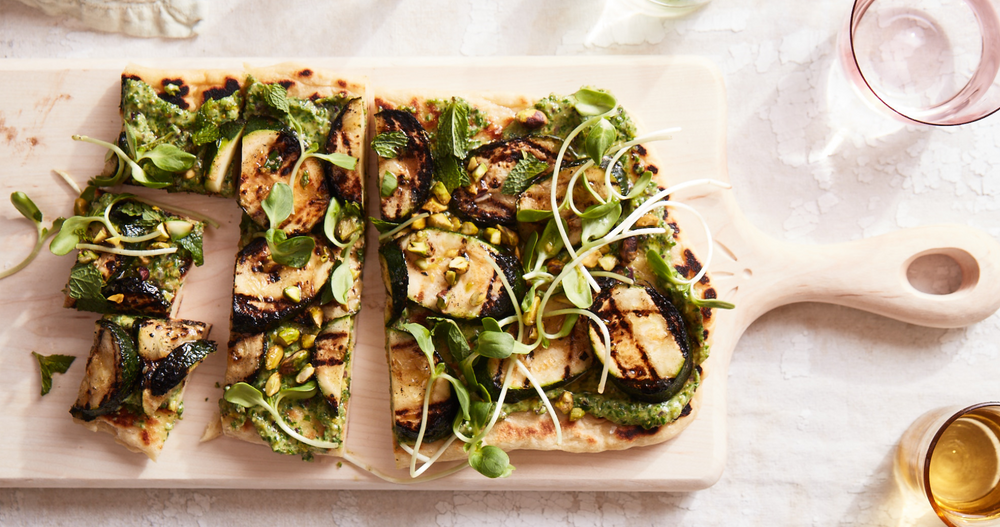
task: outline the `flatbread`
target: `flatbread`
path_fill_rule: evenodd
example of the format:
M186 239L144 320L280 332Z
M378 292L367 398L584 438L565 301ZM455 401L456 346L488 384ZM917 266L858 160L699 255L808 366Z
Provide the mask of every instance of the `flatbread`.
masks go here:
M484 241L483 229L505 227L520 234L520 242L508 243L506 231L491 244L520 252L529 233L541 230L513 219L508 199L500 190L507 173L496 175L498 163L522 159L528 154L552 165L551 146L544 143L553 135L565 137L571 130L559 126L551 116L559 112L542 112L550 119L540 128L530 122L534 108L550 108L561 99L555 96L535 106L538 98L516 94L473 93L456 95L468 104L472 147L460 165L472 179L469 188L455 188L445 210L432 203L430 207L421 204L436 198L432 191L422 190L416 169L422 151L437 156L438 124L454 93L386 91L376 92L376 134L413 129L413 121L398 112L410 113L421 126L395 158L378 158L379 185L385 188L385 173L396 171L397 187L381 196L382 219L401 225L419 214L439 213L478 226L479 232L470 236ZM587 412L581 417L578 411L570 419L572 405L560 405L557 397L552 399L561 427L561 442L557 438L552 418L540 402L510 407L513 412L501 418L482 443L505 449L559 450L582 453L624 449L661 443L676 436L696 417L702 395L697 389L705 374L702 363L707 356L715 320L712 309L697 307L659 285L655 287L668 295L683 315L696 364L681 394L672 399L674 419L659 426L622 425ZM398 466L408 465L411 455L400 446L401 423L408 422L407 442L413 443L414 411L401 409L407 393L422 395L427 383L428 367L414 340L401 337L402 323L423 323L431 330L434 324L422 322L429 316L455 315L449 303L435 305L433 297L451 293L437 281L427 299L415 292L412 279L405 293L393 284L397 279L392 270L403 262L413 270L414 252L413 231L434 228L427 217L382 240L382 264L389 300L386 311L388 357L395 418L394 448ZM702 268L676 217L661 208L655 224L672 228L672 234L659 237L660 244L673 246L660 253L682 278L692 279ZM658 279L647 263L643 242L627 248L624 242L615 255L641 285L658 284ZM659 162L648 149L639 145L631 154L637 165L653 173L653 184L667 187L658 171ZM441 412L443 422L456 411L457 403L448 403L445 383L439 379L430 402L431 411ZM693 298L716 298L707 273L692 289ZM465 459L462 441L455 441L438 459ZM521 155L506 153L498 155L491 145L503 140L511 144L523 137L515 146ZM468 337L482 317L473 312L467 322L455 317ZM420 452L430 456L441 448L446 438L425 442ZM570 218L571 242L579 244L579 218ZM550 210L547 192L528 208ZM579 184L573 196L582 210L588 204ZM455 364L442 355L435 362L448 362L451 375L464 377ZM475 165L487 161L490 167L475 179ZM433 251L424 258L424 265L437 265ZM560 188L567 182L565 162L560 173ZM456 197L464 193L472 199L456 205ZM589 343L578 348L581 353L594 352ZM594 364L587 371L601 370L601 363L591 358ZM402 385L406 378L417 379L413 386ZM449 229L439 217L436 228ZM522 134L509 135L510 130L520 127ZM438 339L436 350L447 355ZM548 178L543 171L534 184ZM434 159L436 171L441 161Z

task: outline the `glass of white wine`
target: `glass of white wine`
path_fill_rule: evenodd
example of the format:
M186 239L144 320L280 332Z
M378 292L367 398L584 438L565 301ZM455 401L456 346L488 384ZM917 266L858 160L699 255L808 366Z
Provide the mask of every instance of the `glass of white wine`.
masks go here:
M903 435L899 444L895 460L896 475L905 487L927 498L937 515L948 525L954 527L981 526L1000 526L1000 402L988 402L965 407L960 406L940 408L929 412L917 419Z

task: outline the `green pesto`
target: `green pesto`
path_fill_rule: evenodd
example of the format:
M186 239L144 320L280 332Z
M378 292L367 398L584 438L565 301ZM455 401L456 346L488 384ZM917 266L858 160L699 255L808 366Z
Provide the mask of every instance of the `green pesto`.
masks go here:
M350 100L340 95L327 98L314 100L291 97L287 98L290 114L302 129L303 139L307 146L314 145L319 145L322 152L331 126L331 120L339 114L341 108ZM277 121L289 129L294 128L286 115L282 114L269 105L265 97L264 85L251 77L248 81L246 111L247 118L267 118L273 121Z
M579 114L574 107L576 100L572 95L563 96L552 94L536 102L534 108L544 113L548 121L541 128L530 130L525 129L520 123L514 122L504 130L504 137L518 137L531 134L545 135L565 138L578 126L584 122L584 117ZM634 139L637 130L631 118L625 110L620 107L607 118L618 133L618 141L623 142ZM573 141L571 146L575 151L582 152L585 134L581 133Z
M187 171L169 174L174 183L166 189L171 192L189 192L211 194L205 187L206 173L214 156L221 144L221 138L198 146L193 139L194 134L205 129L217 129L229 122L239 119L243 104L243 96L239 90L228 96L205 101L197 111L187 110L160 98L153 87L141 80L125 79L122 85L121 111L127 127L135 141L135 155L153 148L160 144L170 144L196 156L197 160L192 168ZM229 197L234 194L234 172L230 170L222 186L221 195ZM163 172L151 163L143 161L143 169L153 172Z

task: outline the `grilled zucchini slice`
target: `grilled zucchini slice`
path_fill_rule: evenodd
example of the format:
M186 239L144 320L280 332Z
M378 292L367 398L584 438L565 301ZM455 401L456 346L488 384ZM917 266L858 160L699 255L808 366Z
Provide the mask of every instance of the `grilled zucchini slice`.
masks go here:
M687 334L680 313L668 299L651 287L617 285L603 289L590 309L607 324L613 346L610 352L609 377L620 389L638 399L647 402L662 402L673 396L683 387L693 368L693 355L690 351ZM589 322L589 336L596 358L603 363L606 352L601 332L594 322Z
M543 174L551 171L561 142L554 139L536 137L534 138L521 138L491 143L469 153L470 159L475 159L478 165L485 164L487 168L481 177L469 187L462 187L455 190L452 195L451 206L459 214L471 220L489 224L505 224L512 225L516 223L517 199L516 195L504 194L501 189L508 176L515 166L529 154L550 166Z
M335 320L325 326L316 338L312 361L314 367L317 384L321 392L336 413L344 402L344 395L345 387L349 385L349 378L345 378L346 366L350 359L349 354L353 347L354 327L354 316L346 316Z
M268 228L268 219L262 205L275 182L283 182L292 186L294 197L294 212L278 227L290 235L306 233L324 218L330 200L330 196L320 159L313 157L307 158L300 167L298 174L290 174L301 155L299 142L293 132L262 128L247 132L242 138L242 159L238 190L238 201L245 212L261 227Z
M430 374L428 360L419 347L415 339L407 333L387 328L387 347L391 372L390 387L395 432L398 440L406 442L415 441L420 430L426 388ZM428 408L424 442L431 442L445 437L451 433L453 420L460 408L457 398L453 395L451 385L446 379L438 378L433 386ZM435 352L435 364L442 362L441 356Z
M488 260L494 261L505 274L516 295L523 293L524 288L518 259L476 238L452 232L428 228L413 232L395 241L396 248L381 251L386 264L392 264L401 257L404 262L403 269L386 269L394 310L400 309L399 302L405 290L405 298L431 310L454 318L471 319L490 316L499 318L513 313L513 305L500 277ZM448 274L456 260L466 259L465 263L457 262L468 271L454 274L453 283L449 282Z
M364 203L363 180L362 170L365 160L364 134L366 117L366 108L362 98L356 98L347 102L341 112L333 119L326 146L327 153L340 153L352 156L359 160L356 169L350 171L330 163L324 163L324 167L330 189L335 196L345 200L357 203Z
M587 335L587 323L579 319L569 336L551 342L548 348L540 347L519 358L542 388L546 391L560 387L576 379L588 370L593 363L593 353ZM493 400L497 400L505 379L505 373L510 359L491 359L481 360L476 365L477 380L487 389ZM537 391L520 369L515 367L505 400L511 402L538 396ZM562 321L553 321L553 325L559 326Z
M390 195L381 199L380 209L383 221L401 222L428 199L434 173L429 140L425 130L413 115L405 111L386 109L376 114L376 133L401 131L407 136L407 144L396 157L391 159L379 158L378 173L380 187L386 172L391 172L396 178L398 184Z
M228 121L219 127L220 137L216 140L214 145L215 149L204 180L205 189L209 192L219 194L223 192L223 186L228 187L228 192L232 193L231 182L235 179L231 177L233 162L240 149L241 139L245 126L245 121ZM229 184L225 185L228 180Z
M89 422L99 416L116 411L121 405L122 401L131 394L140 376L141 362L134 343L127 330L118 324L109 320L103 319L98 322L98 330L95 340L95 347L88 360L85 377L88 382L81 383L77 401L69 412L76 418Z
M261 332L281 320L305 308L327 282L335 262L328 254L328 248L323 240L317 237L316 246L310 259L304 267L297 269L272 262L266 240L258 238L242 249L237 256L233 295L233 313L231 321L233 332L249 334ZM290 287L297 287L301 297L298 302L289 299L283 292Z

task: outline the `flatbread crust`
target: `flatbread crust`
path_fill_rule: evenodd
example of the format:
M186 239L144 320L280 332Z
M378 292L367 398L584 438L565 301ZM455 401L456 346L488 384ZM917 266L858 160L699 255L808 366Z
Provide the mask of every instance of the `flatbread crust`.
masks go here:
M570 421L564 412L556 410L561 427L562 437L558 443L551 415L547 413L538 414L532 411L514 413L499 421L484 442L505 449L555 450L582 453L618 450L661 443L677 436L696 418L702 399L701 389L696 389L690 401L677 419L665 425L648 430L638 426L624 426L587 414L579 420ZM512 122L519 111L533 107L538 98L519 94L478 92L468 93L380 90L375 97L376 110L404 108L412 110L426 128L434 129L440 111L435 103L459 97L484 113L489 125L472 137L472 141L487 143L501 139L503 130ZM664 218L675 230L675 245L671 251L669 264L690 280L701 270L702 265L686 235L686 231L668 210ZM648 148L640 148L639 154L644 163L654 174L653 181L665 189L669 182L663 180L659 162ZM655 283L656 278L645 263L645 255L639 250L630 266L636 273L637 282ZM703 321L702 338L706 352L710 346L715 323L714 311L708 308L700 308ZM694 295L700 298L716 298L709 276L705 275L693 288ZM462 450L463 443L456 441L439 459L444 460L464 459L468 454ZM394 434L393 443L397 464L400 468L409 464L411 455L403 449ZM435 453L445 441L422 444L421 453L428 455ZM702 363L699 367L702 385L707 374ZM387 321L392 315L387 307ZM703 353L693 348L690 353Z

